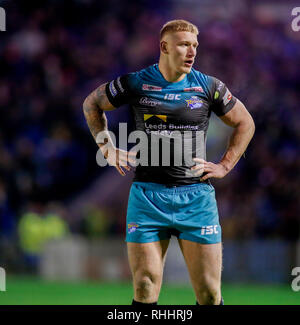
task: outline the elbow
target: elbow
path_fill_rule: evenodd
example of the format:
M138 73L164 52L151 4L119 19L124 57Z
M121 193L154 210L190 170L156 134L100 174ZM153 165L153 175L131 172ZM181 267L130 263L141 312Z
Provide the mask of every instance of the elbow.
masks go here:
M252 138L255 132L255 123L252 117L250 116L249 126L248 126L250 131L252 135Z
M252 138L255 132L255 124L253 118L249 114L248 117L240 121L235 127L240 130L240 132L249 134L251 137Z
M253 119L250 115L249 118L246 119L243 124L243 132L248 138L250 142L253 137L255 132L255 124Z
M83 103L82 108L85 115L86 116L87 116L94 112L98 111L98 107L96 103L93 100L92 96L90 95L88 96L87 96Z
M87 96L84 101L82 107L84 112L85 111L86 111L89 105L90 101L89 97L91 96Z

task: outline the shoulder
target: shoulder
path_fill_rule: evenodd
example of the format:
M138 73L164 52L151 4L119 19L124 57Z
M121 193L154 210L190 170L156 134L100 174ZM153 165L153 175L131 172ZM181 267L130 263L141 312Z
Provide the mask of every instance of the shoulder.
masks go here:
M190 73L189 76L192 79L194 79L198 81L198 82L202 82L203 83L207 82L210 77L210 76L203 73L198 70L197 70L193 68L192 68Z
M190 74L189 74L191 79L193 79L200 83L205 85L208 87L209 87L213 84L219 81L216 77L209 75L206 74L195 69L192 69Z
M136 88L140 86L145 82L153 82L157 79L155 65L151 65L138 71L132 72L129 73L125 75L126 80L132 89Z
M191 77L204 86L205 90L209 92L214 92L215 90L219 90L225 87L226 87L225 83L219 79L217 77L205 74L197 70L193 69L192 70L190 74L192 75Z
M203 90L208 96L214 91L216 82L217 79L214 77L201 72L193 68L192 69L191 71L188 75L188 80L189 84L193 87L201 87Z

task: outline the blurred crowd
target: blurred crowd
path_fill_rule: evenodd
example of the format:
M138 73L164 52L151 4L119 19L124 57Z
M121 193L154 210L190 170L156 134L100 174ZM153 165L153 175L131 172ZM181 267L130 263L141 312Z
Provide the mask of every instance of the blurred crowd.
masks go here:
M54 1L49 0L33 6L24 0L7 7L7 32L0 34L0 233L8 237L15 235L20 218L30 212L35 213L38 209L43 214L53 202L59 202L62 218L67 221L72 219L66 208L69 200L86 189L95 178L100 177L105 171L97 166L95 159L97 149L86 125L82 111L82 102L89 92L105 81L109 81L121 74L138 70L157 61L159 55L158 34L162 24L171 19L180 18L190 19L200 28L198 57L194 68L223 80L233 93L246 105L256 122L256 133L245 155L230 175L219 181L213 181L216 190L224 236L228 239L258 238L281 238L294 241L299 237L300 158L299 153L300 121L299 96L300 82L298 64L300 53L300 40L285 23L255 15L251 12L228 19L219 19L215 15L203 22L190 14L179 17L172 14L172 1L153 2L149 1L98 1L94 0ZM101 207L93 207L94 213L85 225L71 226L71 231L103 235L103 228L109 234L115 225L106 226ZM115 130L119 122L132 122L125 107L108 115L110 129Z

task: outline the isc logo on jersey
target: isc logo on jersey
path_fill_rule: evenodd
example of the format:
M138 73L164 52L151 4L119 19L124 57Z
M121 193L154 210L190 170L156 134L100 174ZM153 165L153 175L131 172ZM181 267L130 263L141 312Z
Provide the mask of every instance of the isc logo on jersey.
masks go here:
M196 96L192 96L190 99L186 100L187 104L187 108L188 107L192 109L194 109L201 108L203 104L203 101Z
M179 100L181 99L181 95L179 94L175 94L169 93L171 94L167 94L164 96L164 100Z

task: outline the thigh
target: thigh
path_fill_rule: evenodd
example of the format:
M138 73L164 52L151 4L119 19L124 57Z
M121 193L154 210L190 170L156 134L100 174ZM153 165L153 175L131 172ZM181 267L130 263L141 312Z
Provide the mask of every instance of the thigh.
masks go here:
M167 250L169 243L169 239L164 240L147 243L136 243L128 242L127 245L128 256L130 268L133 275L133 277L140 276L150 276L154 278L161 278L163 273L163 269L165 261Z
M210 287L219 288L221 284L222 256L222 243L210 244L202 244L194 242L187 240L179 239L179 244L185 260L190 276L193 287L197 290L204 288Z
M148 243L159 242L163 244L149 244L149 250L147 245L130 245L133 249L135 254L139 254L139 251L158 250L163 250L165 245L163 240L169 240L171 237L169 229L172 224L172 213L169 211L172 204L172 197L159 192L150 186L154 185L143 183L133 183L131 187L128 203L126 222L127 223L126 240L127 243ZM161 184L153 184L158 186Z
M189 190L186 186L180 193L180 190L174 201L174 205L176 209L176 213L174 213L174 218L175 228L180 231L179 239L208 245L222 242L221 241L221 228L219 222L219 217L214 187L205 183L200 183L189 187Z

